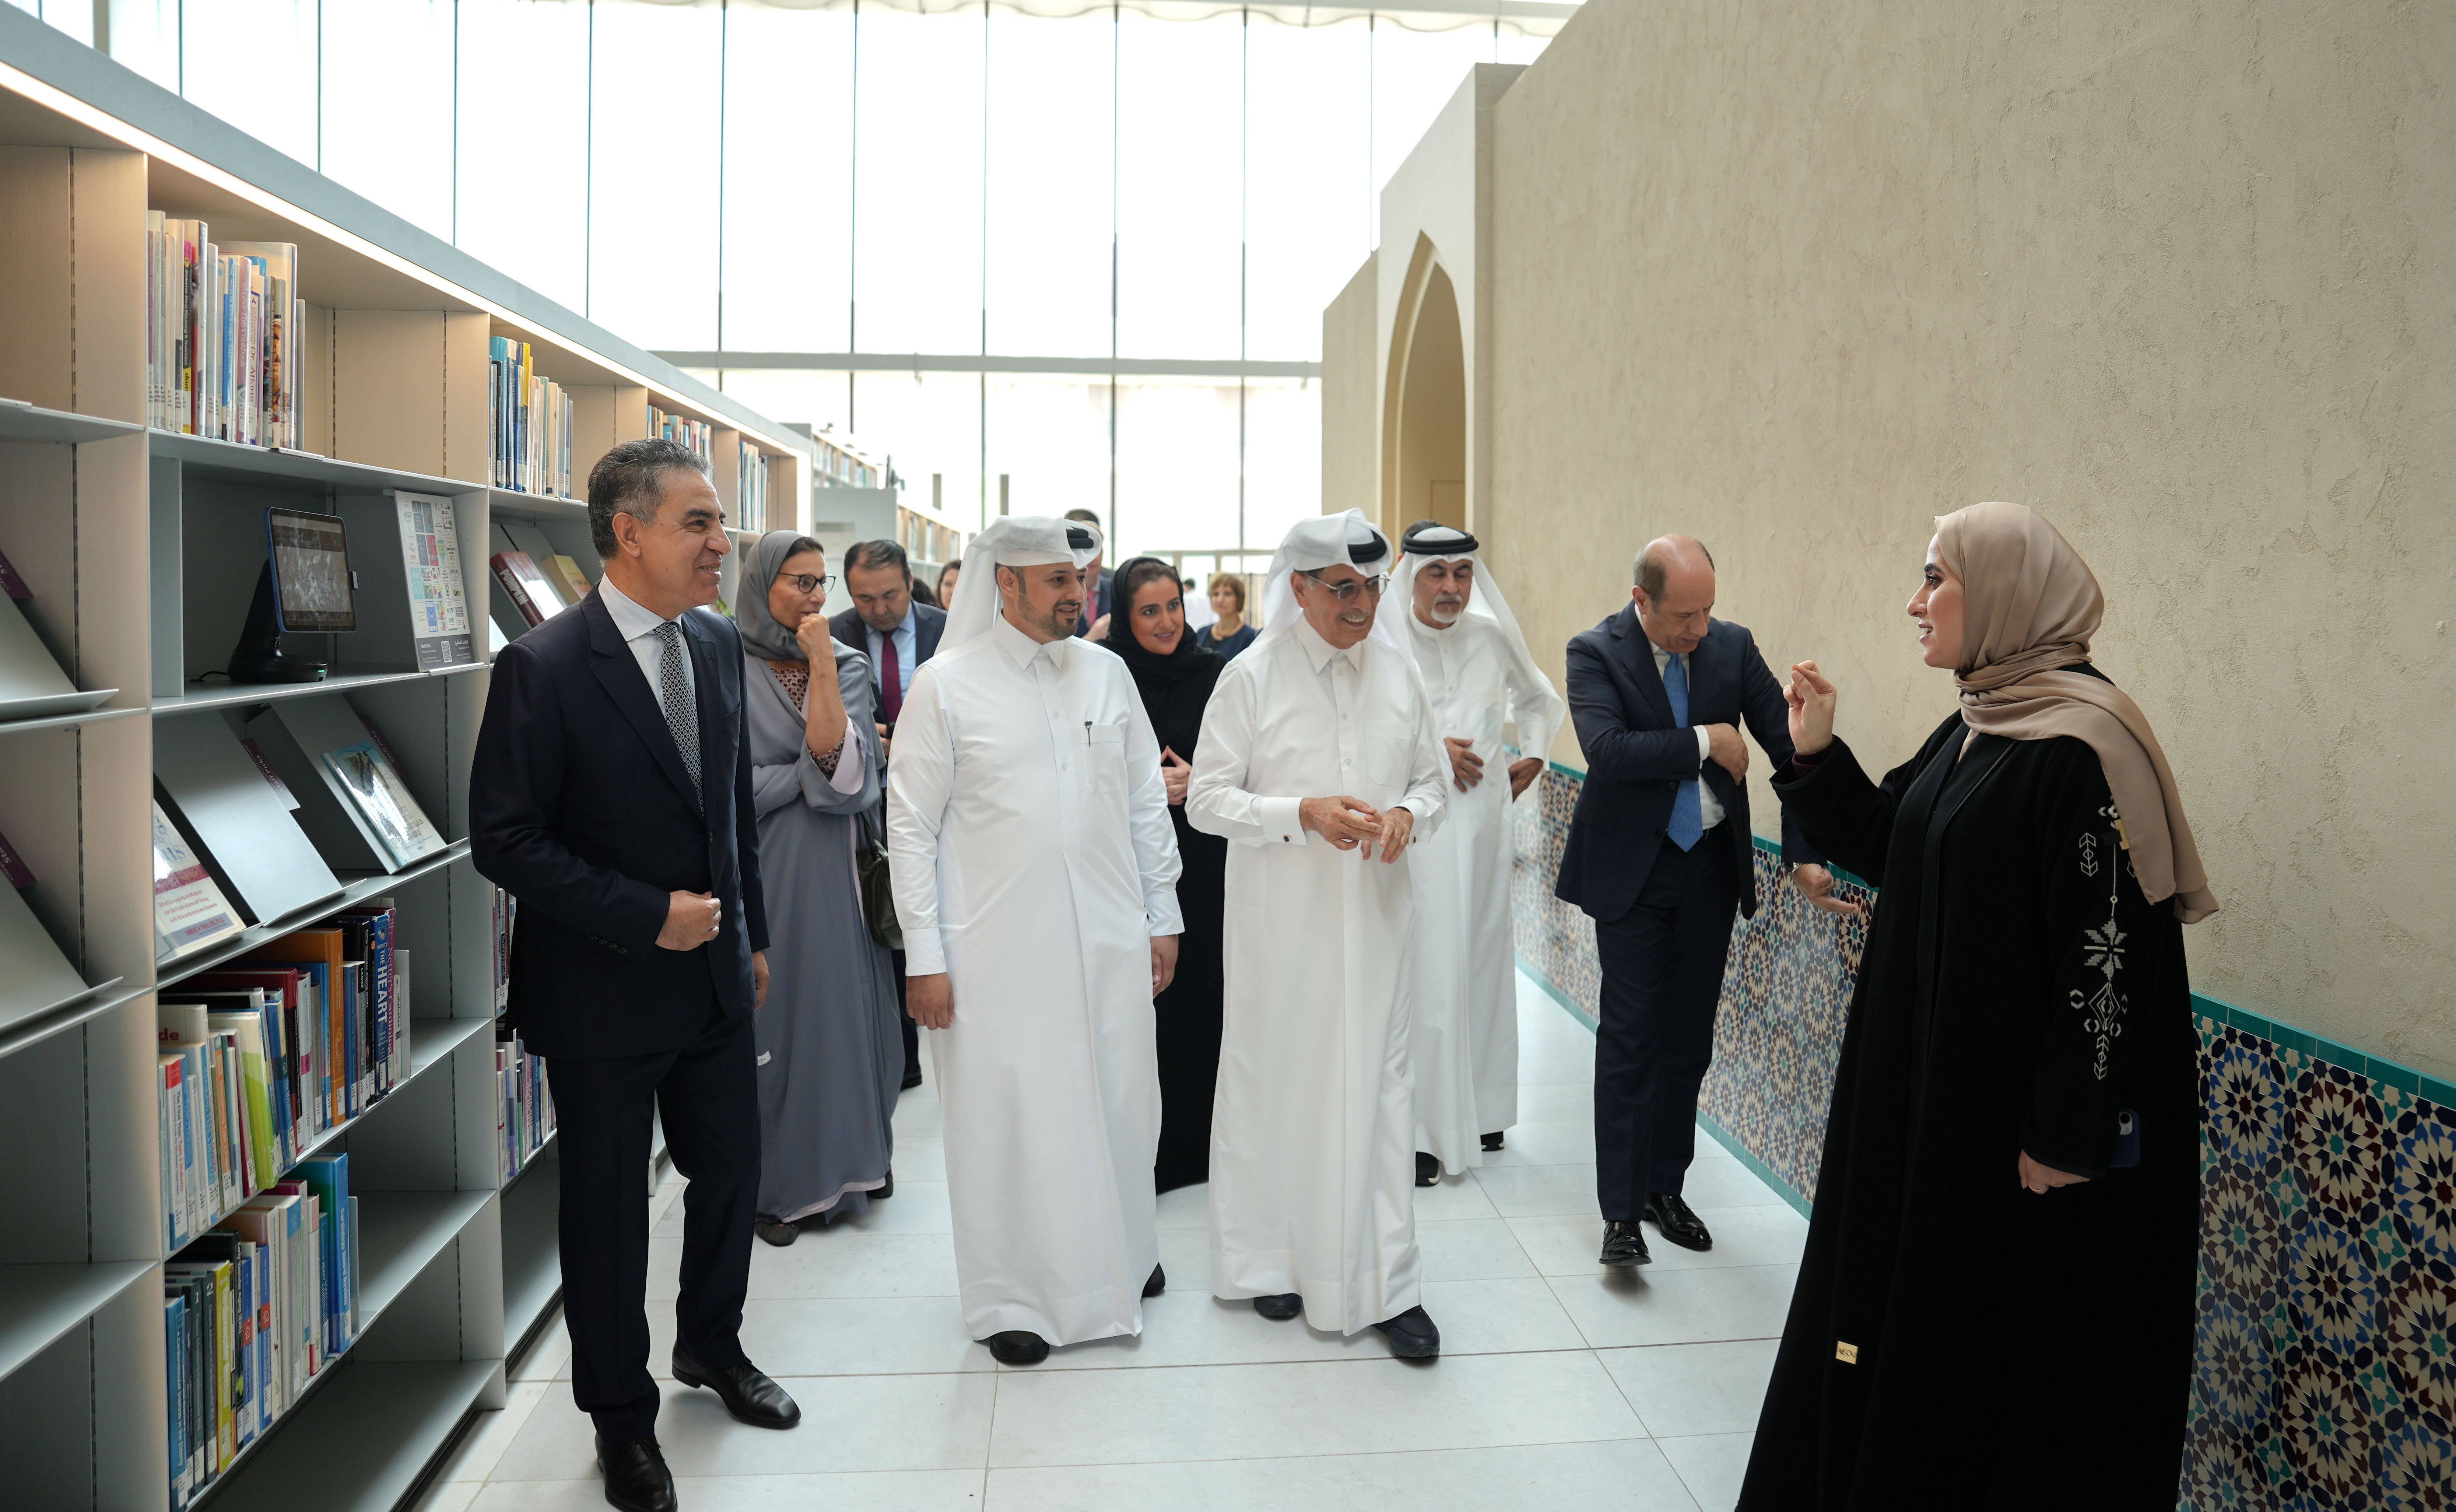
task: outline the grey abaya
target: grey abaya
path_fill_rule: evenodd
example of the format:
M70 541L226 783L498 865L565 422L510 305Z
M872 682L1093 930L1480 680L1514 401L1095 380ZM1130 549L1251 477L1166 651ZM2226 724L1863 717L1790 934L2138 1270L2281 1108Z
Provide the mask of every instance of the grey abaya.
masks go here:
M764 1149L758 1213L781 1220L862 1214L888 1173L903 1054L888 952L870 933L861 906L853 850L880 801L882 765L867 656L831 641L845 710L864 771L857 789L839 793L805 746L805 715L769 662L747 656L745 687L760 858L770 932L768 996L755 1018Z

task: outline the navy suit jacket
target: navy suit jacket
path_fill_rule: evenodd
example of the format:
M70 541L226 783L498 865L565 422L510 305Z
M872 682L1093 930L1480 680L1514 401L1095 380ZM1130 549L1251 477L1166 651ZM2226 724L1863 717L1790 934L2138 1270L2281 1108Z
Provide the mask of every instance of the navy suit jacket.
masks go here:
M1700 759L1694 726L1744 724L1777 770L1792 760L1785 695L1746 628L1716 619L1688 661L1688 725L1677 726L1650 644L1629 604L1567 643L1567 702L1587 766L1566 841L1554 894L1603 922L1625 916L1652 869L1679 784L1701 776L1725 811L1724 839L1736 852L1742 913L1751 917L1757 907L1748 791L1718 764ZM1820 860L1786 813L1783 826L1785 860L1795 864Z
M706 1031L709 998L736 1019L755 1009L751 954L768 947L745 722L743 644L731 621L704 610L682 615L695 683L706 812L693 798L690 780L654 691L600 599L594 595L508 644L496 658L470 780L471 854L477 869L520 901L510 964L509 1011L529 1050L551 1057L604 1058L682 1049ZM658 946L673 890L711 893L723 903L721 931L711 943L684 952Z
M943 609L916 603L912 606L915 617L913 667L917 668L933 656L940 643L947 618ZM870 656L867 636L869 628L856 610L848 609L829 619L829 625L834 638L843 644ZM870 660L873 688L884 672L879 658L872 656Z

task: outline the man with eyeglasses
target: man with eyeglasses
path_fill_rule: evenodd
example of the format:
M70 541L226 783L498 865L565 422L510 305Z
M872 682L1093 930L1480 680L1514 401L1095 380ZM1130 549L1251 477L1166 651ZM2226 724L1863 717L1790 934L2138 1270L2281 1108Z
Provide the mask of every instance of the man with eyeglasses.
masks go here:
M1440 1334L1420 1304L1413 1213L1415 1123L1403 982L1414 909L1407 848L1441 825L1449 771L1421 673L1382 608L1391 544L1359 511L1301 521L1281 543L1264 584L1264 632L1220 677L1206 712L1185 807L1193 827L1232 840L1226 875L1224 1015L1211 1158L1212 1290L1223 1299L1251 1299L1258 1314L1344 1335L1377 1327L1402 1359L1437 1357Z

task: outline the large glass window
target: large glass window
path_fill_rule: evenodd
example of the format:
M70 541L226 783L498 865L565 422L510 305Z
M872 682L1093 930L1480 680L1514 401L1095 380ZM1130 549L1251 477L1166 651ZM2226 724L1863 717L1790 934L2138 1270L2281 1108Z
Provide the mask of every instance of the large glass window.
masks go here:
M894 466L910 495L966 523L995 515L1001 475L1014 512L1116 508L1116 549L1264 546L1319 504L1320 314L1377 243L1380 191L1478 63L1531 62L1546 40L1521 23L1446 11L1205 9L1165 0L106 0L113 53L122 62L644 348L727 356L706 378L776 419L830 427ZM732 358L772 353L792 355L793 366L747 369ZM95 15L94 0L53 0L36 9Z

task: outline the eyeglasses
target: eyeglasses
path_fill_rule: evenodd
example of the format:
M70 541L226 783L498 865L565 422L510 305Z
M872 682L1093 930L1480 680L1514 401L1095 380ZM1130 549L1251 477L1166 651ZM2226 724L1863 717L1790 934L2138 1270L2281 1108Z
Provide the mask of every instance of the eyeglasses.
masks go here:
M1343 605L1354 603L1360 591L1369 597L1378 600L1390 581L1387 574L1378 574L1340 583L1327 582L1315 571L1305 571L1300 573L1333 595L1337 602Z
M816 592L823 594L830 590L837 579L832 575L791 574L778 576L777 582L791 584L798 592L807 595Z

